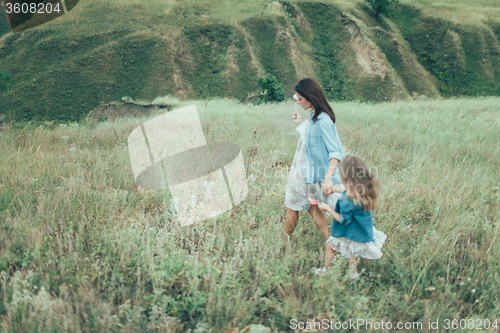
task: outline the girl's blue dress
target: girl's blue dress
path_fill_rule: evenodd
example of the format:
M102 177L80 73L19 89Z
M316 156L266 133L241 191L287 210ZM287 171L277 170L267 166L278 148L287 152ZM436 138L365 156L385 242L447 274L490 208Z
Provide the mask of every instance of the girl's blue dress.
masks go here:
M356 206L353 201L346 196L346 192L343 192L341 198L338 199L335 207L335 211L340 214L340 223L333 219L331 235L327 241L334 251L339 251L344 258L349 258L353 256L360 256L369 259L380 259L382 255L381 249L387 237L384 233L374 228L371 211L364 211L361 206Z

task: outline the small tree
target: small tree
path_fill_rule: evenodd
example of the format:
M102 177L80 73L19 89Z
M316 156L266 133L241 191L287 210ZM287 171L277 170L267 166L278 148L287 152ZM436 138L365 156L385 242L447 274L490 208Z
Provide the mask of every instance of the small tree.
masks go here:
M283 85L277 81L276 77L271 74L267 74L264 78L259 78L258 83L261 89L259 96L260 97L259 102L280 102L285 100L285 94Z
M371 8L376 12L376 16L379 17L380 13L381 14L389 15L389 8L390 4L394 2L398 2L398 0L366 0L364 1L370 3Z

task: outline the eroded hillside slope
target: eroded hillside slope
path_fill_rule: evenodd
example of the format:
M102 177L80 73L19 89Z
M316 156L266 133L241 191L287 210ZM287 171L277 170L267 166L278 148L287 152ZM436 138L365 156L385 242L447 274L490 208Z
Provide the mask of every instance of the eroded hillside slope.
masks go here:
M406 99L420 95L434 97L500 95L500 49L497 37L500 33L500 20L489 19L482 25L459 24L423 13L420 9L404 4L397 4L392 8L388 17L379 17L362 1L348 6L334 1L316 2L265 2L261 5L241 3L232 7L200 2L153 1L147 5L130 0L117 0L112 2L84 1L65 16L36 28L15 34L5 33L0 40L0 69L12 74L7 82L12 91L0 91L0 113L8 116L3 119L80 120L98 105L119 100L125 95L137 100L151 100L158 96L171 95L182 99L228 97L245 101L248 95L258 91L257 79L270 72L285 86L287 95L291 97L295 83L301 78L311 76L317 78L331 100L385 101Z

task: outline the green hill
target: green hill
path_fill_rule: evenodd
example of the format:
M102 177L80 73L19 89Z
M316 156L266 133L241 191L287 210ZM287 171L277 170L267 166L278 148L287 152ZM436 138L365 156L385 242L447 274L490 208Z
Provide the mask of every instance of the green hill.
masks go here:
M151 100L158 96L172 95L183 100L195 98L227 97L245 101L249 94L258 92L257 78L272 73L285 87L288 98L292 95L294 86L299 79L308 76L317 78L331 100L389 101L406 99L420 95L435 97L500 95L500 4L496 1L420 1L402 0L391 7L388 17L378 17L364 1L281 2L223 1L151 1L145 2L126 0L103 1L89 0L80 3L66 15L41 26L17 34L6 33L5 19L0 26L0 70L6 70L12 76L5 80L12 91L0 91L0 114L14 120L49 120L72 121L82 120L94 107L129 96L137 100Z
M428 332L493 332L499 329L500 225L500 97L385 103L331 102L337 118L337 127L346 153L361 155L383 184L383 196L373 214L375 227L388 235L381 260L359 260L360 282L345 281L347 262L338 255L330 275L314 276L309 269L324 265L324 240L307 211L301 212L296 230L288 243L281 241L285 220L284 198L288 175L299 137L292 121L293 101L263 105L242 104L223 99L188 101L177 106L196 105L207 142L233 142L241 147L250 191L244 201L220 216L181 228L170 191L143 191L135 184L126 140L133 129L152 117L129 118L111 122L16 128L20 123L0 127L0 295L0 326L7 332L207 332L250 333L249 324L263 324L274 333L291 331L293 319L303 322L331 320L335 323L359 319L380 323L421 323L422 329L393 330L397 332L425 332L430 322L439 321L440 328ZM352 332L382 332L391 330L371 330L362 325ZM466 325L480 329L444 329ZM322 332L347 332L334 328ZM308 113L299 109L303 119Z

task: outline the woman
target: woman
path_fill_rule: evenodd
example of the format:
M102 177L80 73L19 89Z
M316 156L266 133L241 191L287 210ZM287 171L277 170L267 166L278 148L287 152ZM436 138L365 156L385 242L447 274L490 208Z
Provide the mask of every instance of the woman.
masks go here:
M334 192L342 192L343 188L337 165L344 158L344 154L338 133L335 126L335 116L319 84L313 78L307 78L300 81L295 87L296 94L300 105L305 110L311 109L310 119L302 122L299 115L295 111L293 118L298 125L296 130L301 135L290 171L285 197L285 203L287 207L287 214L285 224L285 236L291 236L298 222L298 210L308 210L325 240L330 236L325 217L318 207L309 203L309 199L315 199L334 207L340 195Z

